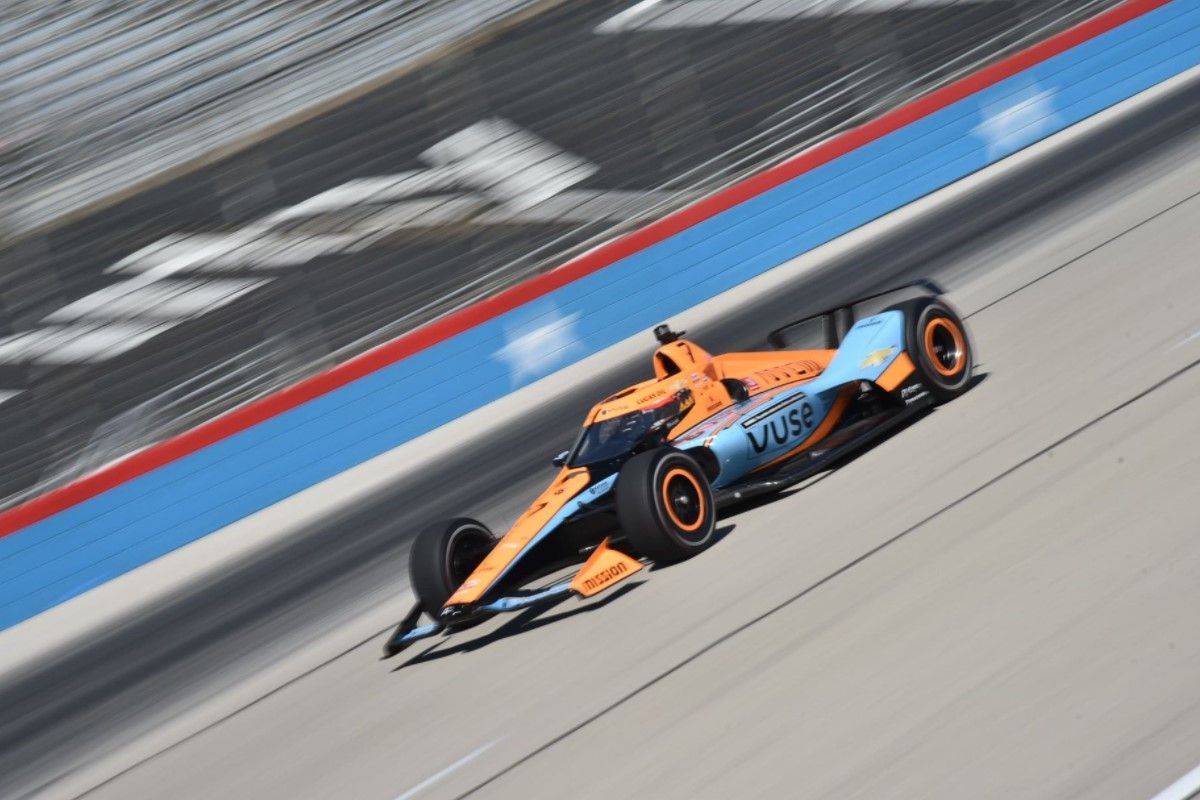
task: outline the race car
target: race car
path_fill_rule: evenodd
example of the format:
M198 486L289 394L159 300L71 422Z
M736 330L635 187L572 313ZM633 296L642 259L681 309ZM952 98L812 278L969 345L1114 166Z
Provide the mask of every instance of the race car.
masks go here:
M592 408L573 447L553 459L561 471L500 539L474 518L457 518L433 523L419 532L410 553L410 578L417 602L384 646L388 658L415 641L472 625L490 616L574 595L589 597L623 582L650 562L665 564L693 557L714 543L718 510L756 495L780 491L828 468L937 403L947 401L966 391L972 382L973 350L963 321L932 283L920 282L786 325L767 336L771 350L713 355L664 324L654 329L658 345L651 358L653 377L608 396ZM859 311L884 297L916 294L865 316ZM819 331L818 348L789 349L793 340ZM547 586L529 587L569 568L571 573ZM418 627L422 613L434 621Z

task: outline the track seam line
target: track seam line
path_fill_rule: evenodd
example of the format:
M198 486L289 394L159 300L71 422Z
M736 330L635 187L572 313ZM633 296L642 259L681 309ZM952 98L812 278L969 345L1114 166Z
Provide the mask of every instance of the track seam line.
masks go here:
M991 487L1060 446L1182 376L1200 364L1200 357L1177 369L1153 384L1006 469L972 490L942 507L916 523L879 544L792 596L719 637L689 656L568 729L461 794L455 796L455 800L462 800L476 793L635 698L718 647L812 593L941 516Z
M1125 229L1070 259L965 315L964 318L971 318L993 307L1045 279L1076 263L1151 222L1195 199L1200 196L1200 191L1197 191Z

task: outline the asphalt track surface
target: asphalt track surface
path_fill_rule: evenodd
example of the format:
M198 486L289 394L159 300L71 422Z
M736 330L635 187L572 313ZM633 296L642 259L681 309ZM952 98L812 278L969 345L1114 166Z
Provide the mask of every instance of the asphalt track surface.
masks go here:
M1200 224L1200 137L1175 131L1155 152L1096 183L1060 184L1054 201L995 222L991 233L927 259L925 272L947 281L975 336L983 378L971 392L801 490L726 517L723 540L685 565L644 573L609 595L506 618L381 663L378 620L401 615L405 593L378 605L380 563L326 577L295 552L274 567L306 567L309 592L364 611L303 652L312 668L269 692L244 689L227 716L199 731L173 737L169 726L107 766L116 773L86 797L384 798L447 797L1148 797L1200 762L1200 644L1193 624L1200 556L1193 491L1200 472L1200 279L1194 251ZM494 522L516 513L513 500L550 476L531 467L558 448L579 411L555 408L540 424L539 448L494 452L472 481L444 492L445 475L423 476L342 525L397 559L405 548L395 531L421 516L487 506ZM189 663L143 661L142 703L167 697L172 683L215 663L228 663L304 607L239 605L250 623ZM715 350L743 346L784 309L775 306L696 334ZM775 305L829 295L829 274L817 276ZM926 242L914 239L896 262L911 271ZM109 713L136 711L129 687ZM44 788L49 795L76 793L69 778ZM125 685L116 661L93 665ZM898 277L878 270L861 282L878 284ZM841 278L843 292L863 288ZM107 718L115 736L123 720Z

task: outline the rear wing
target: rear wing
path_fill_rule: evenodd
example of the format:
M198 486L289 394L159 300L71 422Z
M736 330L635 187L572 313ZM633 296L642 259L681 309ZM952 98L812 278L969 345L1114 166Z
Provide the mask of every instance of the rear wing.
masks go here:
M894 304L918 297L943 295L945 291L937 284L927 279L920 279L901 286L857 299L849 303L787 324L772 331L767 338L771 347L782 350L837 349L845 336L856 321L880 312Z

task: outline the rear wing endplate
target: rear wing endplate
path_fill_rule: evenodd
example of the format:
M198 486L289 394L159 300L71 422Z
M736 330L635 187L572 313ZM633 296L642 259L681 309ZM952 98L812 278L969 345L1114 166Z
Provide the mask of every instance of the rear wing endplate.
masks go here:
M932 280L920 279L904 285L860 298L843 305L806 317L773 330L766 338L771 347L782 350L837 349L847 333L857 320L873 315L896 303L922 296L939 296L944 294L942 288Z

